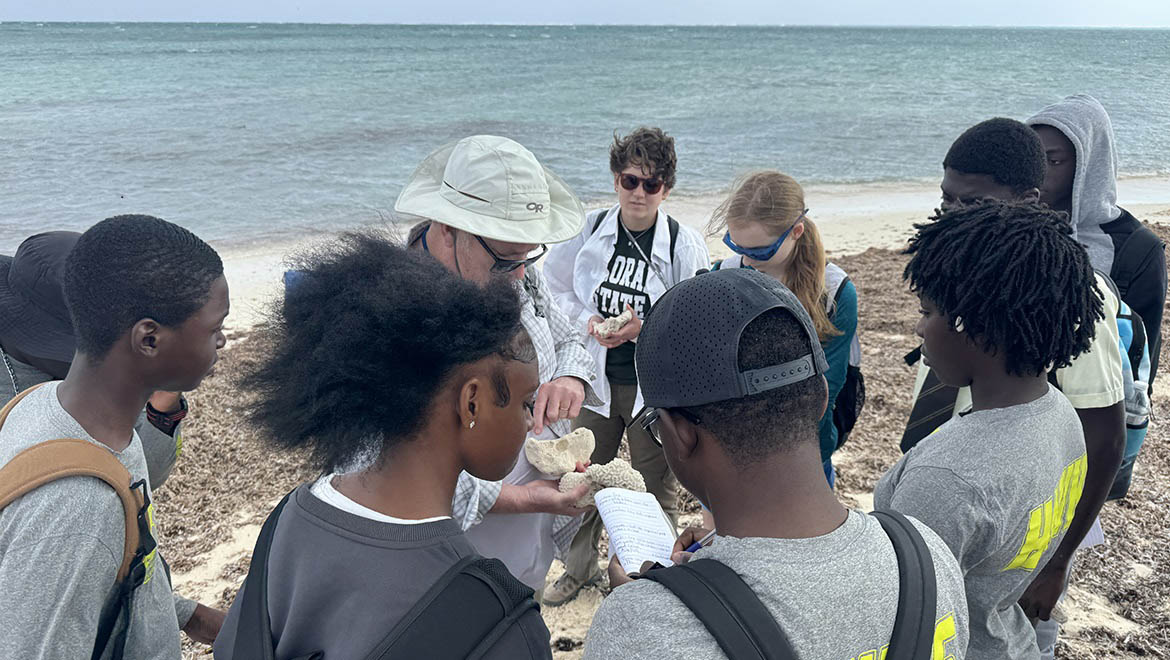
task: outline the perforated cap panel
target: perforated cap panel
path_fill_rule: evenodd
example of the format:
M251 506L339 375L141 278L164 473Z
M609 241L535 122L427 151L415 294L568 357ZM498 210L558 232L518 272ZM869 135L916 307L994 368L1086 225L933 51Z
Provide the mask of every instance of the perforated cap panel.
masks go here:
M685 407L738 398L749 394L737 364L739 342L743 331L750 322L769 309L783 308L792 312L804 328L817 375L827 372L827 363L809 315L795 295L774 278L750 269L728 269L705 273L677 284L659 299L645 320L637 341L635 361L639 384L647 407Z

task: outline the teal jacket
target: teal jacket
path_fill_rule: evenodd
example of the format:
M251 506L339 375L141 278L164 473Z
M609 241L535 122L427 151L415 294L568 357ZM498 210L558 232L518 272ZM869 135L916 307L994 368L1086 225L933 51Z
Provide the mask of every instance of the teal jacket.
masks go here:
M822 343L829 369L826 375L829 405L819 424L820 449L822 461L828 461L837 446L838 436L837 429L833 422L833 415L836 399L844 384L850 355L850 347L857 332L858 320L858 295L852 280L846 280L842 285L837 301L835 313L830 320L842 334Z

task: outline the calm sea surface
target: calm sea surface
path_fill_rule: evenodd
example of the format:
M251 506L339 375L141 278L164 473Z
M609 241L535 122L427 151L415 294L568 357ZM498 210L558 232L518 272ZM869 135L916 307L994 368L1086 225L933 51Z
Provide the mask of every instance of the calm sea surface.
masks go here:
M114 213L147 211L186 225L208 240L247 243L375 221L391 207L401 184L425 154L440 144L477 132L507 135L525 144L589 200L612 194L606 155L611 134L645 124L660 125L677 138L680 165L676 194L693 195L723 190L737 173L756 167L778 167L807 182L895 181L937 176L947 145L967 126L996 114L1020 118L1072 92L1097 95L1112 115L1125 174L1170 174L1170 31L1135 30L416 26L0 23L0 252L10 253L23 237L42 229L82 228Z

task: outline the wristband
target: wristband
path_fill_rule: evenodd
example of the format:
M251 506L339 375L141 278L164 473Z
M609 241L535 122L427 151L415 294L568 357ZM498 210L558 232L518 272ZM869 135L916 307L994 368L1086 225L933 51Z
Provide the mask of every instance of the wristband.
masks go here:
M188 406L184 397L180 395L179 400L180 406L177 410L167 413L160 412L153 407L149 402L146 405L146 413L148 421L157 428L168 435L173 435L176 428L181 420L185 418L188 412Z

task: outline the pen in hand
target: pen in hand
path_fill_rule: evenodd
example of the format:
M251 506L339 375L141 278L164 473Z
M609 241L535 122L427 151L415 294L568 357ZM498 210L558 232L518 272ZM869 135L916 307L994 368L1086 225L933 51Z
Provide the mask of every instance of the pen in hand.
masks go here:
M701 548L707 546L716 534L716 530L713 529L703 537L686 548L685 552L694 552Z

